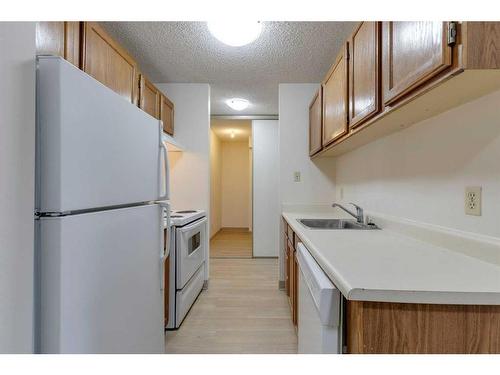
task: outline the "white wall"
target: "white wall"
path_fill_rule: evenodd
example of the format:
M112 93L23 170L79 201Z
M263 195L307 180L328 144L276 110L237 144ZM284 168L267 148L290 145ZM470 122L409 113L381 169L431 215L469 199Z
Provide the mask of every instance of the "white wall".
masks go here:
M171 202L173 210L192 209L201 209L206 211L208 219L210 216L210 157L209 153L210 135L210 88L208 84L195 84L165 83L156 85L174 104L174 137L184 148L184 152L170 152L170 176ZM210 244L207 237L207 249Z
M210 130L210 238L214 236L221 228L222 222L222 190L221 186L222 180L222 143L213 130Z
M278 121L274 120L253 120L252 125L253 153L253 256L260 257L278 256L279 250L279 240L281 236L279 235L280 217L279 192L279 136Z
M331 204L335 197L334 170L331 166L331 161L322 159L312 161L309 156L309 105L314 95L319 88L319 84L279 84L279 131L280 183L280 205L321 204ZM279 280L284 281L284 272L283 263L284 255L283 251L284 245L282 236L280 236L279 254L280 258L280 271ZM299 171L301 175L301 182L294 182L294 171Z
M248 140L242 141L228 141L222 142L222 177L221 188L222 210L222 228L249 228L249 198L250 194L249 185L249 163Z
M2 79L0 86L0 241L0 353L29 353L33 351L33 280L34 258L34 191L35 123L35 26L34 22L16 23L0 22L0 75Z
M318 84L279 84L279 122L280 166L280 199L282 204L319 204L332 203L334 199L334 172L330 167L329 162L322 159L312 161L309 157L309 114L308 107L319 86ZM293 175L295 171L301 172L301 182L294 182Z
M210 165L209 160L209 133L210 129L209 94L209 84L190 84L168 83L155 85L174 103L174 137L184 148L184 152L170 152L171 202L174 210L189 209L200 209L209 210L209 171Z
M337 194L339 199L343 190L343 200L356 202L368 210L461 230L500 237L500 225L498 220L500 208L500 92L499 91L414 125L409 128L376 141L339 157L335 162L331 160L331 170L336 169ZM464 215L464 192L465 186L483 186L482 217Z

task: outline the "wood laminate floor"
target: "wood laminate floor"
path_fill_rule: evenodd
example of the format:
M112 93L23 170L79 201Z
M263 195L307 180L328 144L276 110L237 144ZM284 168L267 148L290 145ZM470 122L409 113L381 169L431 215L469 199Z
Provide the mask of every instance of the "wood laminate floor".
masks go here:
M252 258L253 255L252 250L252 232L245 228L223 228L213 236L210 242L210 258Z
M289 304L285 293L279 290L277 285L278 273L278 259L257 258L253 259L210 259L210 287L201 293L178 331L168 331L166 339L166 353L297 353L297 337L291 319Z

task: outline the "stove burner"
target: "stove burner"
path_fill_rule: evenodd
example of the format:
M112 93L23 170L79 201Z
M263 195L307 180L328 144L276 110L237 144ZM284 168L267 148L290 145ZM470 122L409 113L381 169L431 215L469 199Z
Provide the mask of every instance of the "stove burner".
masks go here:
M185 210L183 211L176 211L177 214L181 214L194 213L198 211L194 210Z

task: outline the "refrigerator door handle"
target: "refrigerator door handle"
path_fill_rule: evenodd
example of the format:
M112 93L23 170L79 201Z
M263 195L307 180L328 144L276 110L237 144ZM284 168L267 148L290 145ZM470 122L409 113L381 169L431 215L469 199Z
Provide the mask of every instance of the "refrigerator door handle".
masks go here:
M166 213L166 226L164 226L164 220L162 212L161 219L161 223L163 227L163 230L167 232L166 238L166 242L161 250L163 252L160 258L160 271L161 269L160 276L161 276L160 283L160 290L164 291L165 287L165 262L169 255L170 251L171 234L170 215L170 204L165 201L160 201L156 203L161 207L165 209Z
M165 188L163 196L160 194L159 200L168 200L170 195L169 182L169 167L168 150L162 138L163 132L163 121L159 120L159 128L160 136L159 138L161 151L163 155L164 159L164 170L162 171L160 167L159 175L160 191L162 191L163 183ZM162 173L163 172L163 176Z

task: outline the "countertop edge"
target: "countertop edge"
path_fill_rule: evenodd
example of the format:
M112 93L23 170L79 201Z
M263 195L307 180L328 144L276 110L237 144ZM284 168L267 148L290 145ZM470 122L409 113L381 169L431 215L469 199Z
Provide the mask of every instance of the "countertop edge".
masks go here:
M318 250L314 244L305 234L303 229L293 216L297 214L296 212L282 212L282 216L292 228L309 251L318 264L347 300L352 301L399 303L458 305L500 305L500 294L496 293L480 292L451 292L429 291L390 290L388 289L380 290L374 289L356 288L349 284L339 273L334 266L327 261Z

